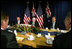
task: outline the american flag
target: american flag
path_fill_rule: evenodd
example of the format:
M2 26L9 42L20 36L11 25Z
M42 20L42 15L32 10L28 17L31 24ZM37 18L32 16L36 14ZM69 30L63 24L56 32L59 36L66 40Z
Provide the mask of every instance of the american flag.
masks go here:
M47 3L46 11L47 15L47 17L50 17L51 16L51 12L49 7Z
M39 5L36 16L37 16L37 20L39 24L39 25L42 29L43 23L43 18L41 6Z
M42 14L39 18L37 15L37 20L39 24L40 27L44 26L43 25L43 16Z
M24 15L24 21L23 19L24 23L24 24L28 24L31 20L30 18L30 14L29 7L27 7Z

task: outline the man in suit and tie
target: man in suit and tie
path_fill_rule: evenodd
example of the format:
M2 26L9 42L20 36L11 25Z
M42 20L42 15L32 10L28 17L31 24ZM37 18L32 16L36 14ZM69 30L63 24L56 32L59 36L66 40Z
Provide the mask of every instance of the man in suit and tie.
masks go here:
M15 34L12 33L7 31L6 29L8 25L9 20L9 16L2 11L1 14L1 48L18 48L18 45L16 39Z
M53 42L53 47L56 48L71 48L71 12L69 12L66 17L65 20L65 25L66 29L70 32L68 32L64 34L62 34L58 36L56 36Z
M54 15L52 18L52 23L51 21L50 25L51 23L50 28L54 29L57 29L59 26L58 22L56 21L56 17Z

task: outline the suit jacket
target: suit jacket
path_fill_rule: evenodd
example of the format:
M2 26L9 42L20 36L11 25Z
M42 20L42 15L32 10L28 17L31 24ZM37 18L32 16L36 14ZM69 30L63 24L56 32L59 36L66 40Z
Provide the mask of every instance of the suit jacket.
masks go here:
M60 36L55 37L55 38L53 42L53 47L56 48L71 48L71 31L67 32L69 33L58 35Z
M6 48L7 40L5 36L3 35L1 35L1 48Z
M3 30L1 30L1 48L18 48L18 45L14 34L10 32Z
M35 23L35 27L39 27L39 24L36 19ZM33 25L32 22L31 24Z
M35 27L39 27L39 24L36 20L35 25Z
M55 23L55 29L59 28L59 25L57 21ZM51 21L50 26L51 29L53 25L53 24Z
M51 17L47 18L47 16L43 17L45 18L44 21L44 25L43 23L45 29L47 26L50 30L51 20L52 18Z

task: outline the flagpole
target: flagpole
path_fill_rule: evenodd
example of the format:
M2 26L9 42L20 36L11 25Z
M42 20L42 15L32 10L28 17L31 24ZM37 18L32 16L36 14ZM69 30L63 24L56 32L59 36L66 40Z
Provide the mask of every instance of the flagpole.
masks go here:
M27 1L27 9L28 7L29 1ZM26 24L28 24L27 20L26 19Z
M33 10L34 8L34 1L33 3Z
M41 2L42 1L39 1L39 6Z
M47 2L48 7L49 5L49 3Z
M41 3L41 1L38 2Z
M29 1L27 2L27 6L28 8Z

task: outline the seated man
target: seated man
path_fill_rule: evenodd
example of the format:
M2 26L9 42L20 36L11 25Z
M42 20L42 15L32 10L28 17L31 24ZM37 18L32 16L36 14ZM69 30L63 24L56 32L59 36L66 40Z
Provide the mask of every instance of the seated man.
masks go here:
M20 17L17 17L17 24L20 24Z
M33 16L32 21L32 25L35 26L36 17L35 19Z
M66 17L65 20L65 26L68 31L69 29L69 32L65 34L62 34L58 36L56 36L53 42L53 47L56 48L71 48L71 12L69 12Z
M9 18L8 15L3 12L1 12L1 48L18 48L18 46L15 35L12 33L7 31L6 29L8 25Z
M32 25L36 27L39 27L39 25L35 17L33 17L32 20Z
M50 29L51 21L52 17L48 17L47 19L47 14L44 14L44 20L43 18L44 24L43 22L44 28L46 28Z
M56 17L54 15L52 18L52 23L51 21L50 25L51 23L50 28L55 29L57 29L59 26L57 21L56 23Z

